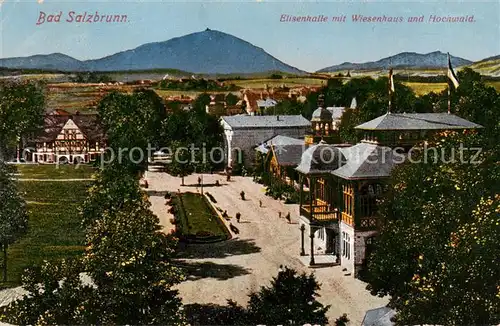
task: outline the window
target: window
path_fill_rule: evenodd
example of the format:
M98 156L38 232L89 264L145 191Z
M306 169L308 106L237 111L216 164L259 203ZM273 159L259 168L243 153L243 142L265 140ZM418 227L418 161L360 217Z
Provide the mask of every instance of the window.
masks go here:
M319 229L318 228L317 234L317 238L318 238L322 240L326 239L325 238L325 229L323 228Z
M350 237L346 232L342 232L343 240L343 250L342 255L348 259L350 259L351 255L350 254L351 250L350 241Z

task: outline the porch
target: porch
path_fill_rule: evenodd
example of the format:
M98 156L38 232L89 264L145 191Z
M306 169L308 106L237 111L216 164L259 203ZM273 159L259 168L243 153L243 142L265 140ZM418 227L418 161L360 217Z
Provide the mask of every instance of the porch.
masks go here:
M299 259L304 266L311 268L321 268L326 267L339 266L340 265L340 261L337 257L336 255L330 254L315 254L314 257L314 264L311 265L311 259L309 255L301 256L300 255Z

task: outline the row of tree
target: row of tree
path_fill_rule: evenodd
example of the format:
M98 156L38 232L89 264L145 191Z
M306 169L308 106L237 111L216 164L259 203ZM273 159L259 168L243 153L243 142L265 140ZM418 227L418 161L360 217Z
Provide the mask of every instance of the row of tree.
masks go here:
M414 159L420 163L407 163L397 166L392 173L389 192L380 204L380 217L385 222L376 242L374 253L369 258L367 280L373 295L391 295L390 305L397 311L397 324L491 325L500 323L500 270L498 266L500 229L500 134L500 94L483 82L478 74L466 69L459 73L460 87L452 93L452 111L462 117L483 125L484 129L477 132L458 133L454 132L443 133L428 141L427 147L434 151L416 153ZM436 111L446 111L446 95L442 93L424 97Z

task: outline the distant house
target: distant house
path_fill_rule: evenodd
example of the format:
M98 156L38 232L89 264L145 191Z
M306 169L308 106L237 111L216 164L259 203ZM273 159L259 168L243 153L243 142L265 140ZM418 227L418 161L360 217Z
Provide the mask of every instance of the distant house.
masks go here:
M267 109L272 108L276 106L278 102L276 100L269 98L268 98L264 100L260 99L256 101L257 106L260 114L264 114L265 113Z
M105 148L105 135L97 120L97 115L84 115L54 114L54 112L45 116L42 130L29 139L28 143L34 150L28 159L34 162L41 163L86 163L95 161Z
M235 156L241 153L242 157L241 163L248 165L254 163L255 153L254 147L259 145L277 135L286 136L293 138L303 138L306 132L310 127L311 123L301 115L277 116L263 116L242 115L222 116L221 123L224 129L225 147L225 161L228 166L234 165L241 157Z

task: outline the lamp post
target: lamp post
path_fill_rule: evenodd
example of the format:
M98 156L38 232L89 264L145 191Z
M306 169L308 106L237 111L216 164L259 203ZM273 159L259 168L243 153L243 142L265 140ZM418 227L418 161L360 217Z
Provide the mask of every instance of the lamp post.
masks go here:
M304 239L305 227L305 226L303 223L300 228L301 234L301 251L300 255L303 256L305 256Z
M200 186L201 190L201 195L203 195L203 172L201 175L201 186L200 184L201 188Z

